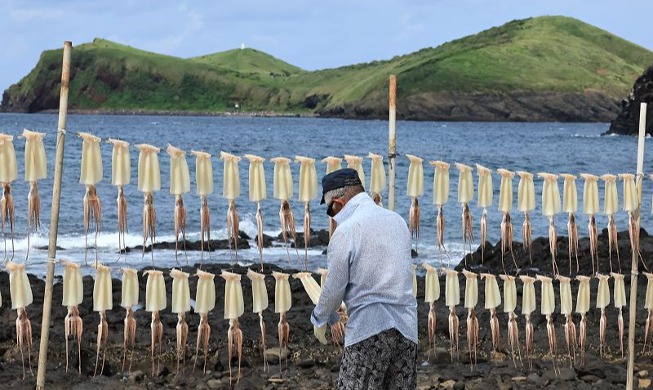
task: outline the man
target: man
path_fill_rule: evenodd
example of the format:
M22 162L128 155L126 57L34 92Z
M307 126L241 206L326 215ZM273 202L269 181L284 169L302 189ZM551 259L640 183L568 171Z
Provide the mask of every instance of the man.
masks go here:
M356 170L347 168L335 171L322 178L323 195L321 204L327 203L327 214L333 217L337 225L328 247L328 275L318 303L311 316L312 323L317 327L334 324L340 319L336 311L342 302L346 304L349 316L345 334L345 349L340 369L338 383L339 389L412 389L416 388L417 330L416 301L412 294L411 241L406 222L397 213L378 207L365 192Z

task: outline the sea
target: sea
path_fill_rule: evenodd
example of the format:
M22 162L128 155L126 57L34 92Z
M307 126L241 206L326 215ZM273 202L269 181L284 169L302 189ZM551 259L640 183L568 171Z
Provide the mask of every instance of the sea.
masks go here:
M226 239L227 202L222 196L223 164L219 157L220 151L241 155L248 153L266 157L267 199L261 202L265 234L276 237L281 232L278 212L281 201L272 197L273 166L269 158L307 156L317 159L318 180L325 173L326 165L319 161L328 156L382 154L388 172L388 121L292 117L259 117L91 115L68 115L64 157L56 257L81 263L84 274L94 274L92 265L95 258L117 270L122 267L144 268L152 265L167 268L202 262L231 263L236 261L234 253L226 249L204 254L190 251L176 258L173 250L157 250L143 257L139 250L120 255L118 251L116 188L111 185L111 144L101 143L104 177L97 187L102 204L102 226L97 238L92 234L86 238L83 229L83 199L86 189L79 181L82 142L76 133L89 132L103 139L118 138L133 144L147 143L161 148L160 154L162 189L154 194L156 213L156 241L174 241L173 213L175 198L169 191L169 158L164 149L169 143L186 151L201 150L212 154L215 192L208 197L211 213L211 239ZM426 122L398 121L396 125L397 140L395 210L407 220L411 199L407 195L408 153L424 159L424 194L420 197L421 223L420 238L413 243L418 255L413 261L418 265L425 261L436 266L448 260L436 246L436 208L433 204L433 168L427 161L441 160L451 163L450 176L451 189L449 201L443 208L445 219L445 244L453 261L458 262L470 248L463 245L461 226L461 206L457 201L458 173L452 163L479 164L494 170L500 168L519 171L581 174L636 173L637 138L629 136L601 136L609 127L604 123L530 123ZM19 179L12 184L16 217L13 255L8 229L5 225L4 246L0 244L5 256L26 264L29 272L41 277L45 275L51 216L51 208L58 114L21 114L1 113L0 132L13 135L18 161ZM18 137L24 128L47 133L44 140L48 162L48 177L38 183L41 200L41 228L28 237L27 214L28 183L24 181L24 140ZM256 244L256 204L248 199L248 161L244 159L239 163L241 194L236 202L240 216L240 229L251 237L251 248L238 251L238 264L247 265L260 262ZM136 189L138 150L131 146L132 183L124 188L128 204L128 232L125 243L130 247L143 244L142 227L143 195ZM187 211L187 240L199 240L199 198L195 193L195 158L189 153L187 158L191 173L191 192L183 196ZM263 251L264 261L284 267L303 268L304 250L298 253L278 242ZM497 210L500 176L493 174L494 200L488 210L488 241L495 243L499 240L502 214ZM541 213L542 180L535 177L537 207L531 214L534 237L547 236L549 222ZM642 228L653 231L652 203L653 183L647 175L643 185ZM299 164L291 163L295 194L291 204L300 232L302 228L304 205L297 199ZM328 229L328 219L318 197L311 202L312 230ZM308 249L309 270L326 267L325 247ZM513 183L514 192L513 219L516 240L520 240L523 217L516 208L518 176ZM578 223L580 236L587 236L587 218L582 215L583 180L577 180L579 199ZM476 205L476 199L469 205L473 216L474 234L478 242L480 218L483 210ZM567 215L560 213L555 218L558 234L565 236ZM649 172L653 159L652 145L645 148L644 173ZM621 210L616 216L618 230L627 230L628 215ZM365 157L364 170L369 185L371 160ZM607 216L597 215L599 229L606 227ZM619 181L619 206L622 207L622 185ZM602 208L604 188L601 181L599 186ZM63 267L57 267L56 275L63 274ZM387 205L387 186L382 195ZM474 171L475 187L478 179Z

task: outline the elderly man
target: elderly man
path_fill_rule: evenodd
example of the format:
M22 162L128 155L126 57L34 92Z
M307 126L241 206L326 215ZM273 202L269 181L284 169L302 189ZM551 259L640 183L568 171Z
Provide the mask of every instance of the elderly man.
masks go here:
M343 300L347 307L349 316L346 326L345 349L340 369L338 384L339 389L408 389L416 387L416 364L418 343L416 301L412 294L412 279L410 234L405 221L397 213L377 206L365 192L356 170L347 168L335 171L322 178L323 195L321 203L327 205L327 214L333 217L338 225L328 247L328 266L329 272L318 303L311 316L312 323L317 327L334 324L340 319L336 311Z

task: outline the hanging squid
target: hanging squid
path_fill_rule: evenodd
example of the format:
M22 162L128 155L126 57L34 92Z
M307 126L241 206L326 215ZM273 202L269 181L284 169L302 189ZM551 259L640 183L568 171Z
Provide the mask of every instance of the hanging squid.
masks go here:
M626 294L624 282L624 274L610 273L614 280L614 305L618 310L618 327L620 342L620 346L621 350L622 358L624 357L624 347L623 343L624 329L624 324L622 310L623 307L626 306Z
M206 242L206 249L210 252L210 233L211 229L210 216L210 210L208 205L207 196L213 193L214 187L213 171L211 161L211 155L205 152L192 150L191 152L196 158L196 192L200 199L200 236L201 262L203 262L204 248Z
M235 263L238 259L239 221L239 217L235 201L240 194L240 181L239 168L238 164L241 158L237 156L224 152L220 152L220 159L224 161L223 180L223 197L229 201L227 216L227 233L231 252L231 244L233 243L235 251Z
M596 308L601 310L600 327L599 331L600 341L600 354L603 358L607 347L606 338L607 319L605 313L605 309L610 303L610 293L609 289L608 280L610 276L598 273L596 276L598 280L598 288L596 304Z
M134 312L134 307L138 305L139 299L139 284L137 270L130 268L122 268L121 306L126 310L126 315L124 321L122 370L123 372L128 351L131 350L130 357L130 363L128 371L131 372L131 368L133 360L133 354L135 345L137 324Z
M304 223L303 228L304 232L305 262L305 269L308 270L308 247L310 246L311 232L311 227L310 200L317 197L317 175L315 165L315 159L301 156L296 156L295 161L300 164L299 176L298 199L304 203Z
M336 170L341 169L342 158L330 156L320 160L327 165L325 174L328 174ZM335 222L332 217L329 217L329 237L331 237L336 227Z
M263 370L265 371L269 370L267 359L265 352L266 348L266 333L265 335L266 328L262 312L268 308L269 302L267 290L265 283L265 275L248 269L247 276L251 281L252 295L252 307L253 312L258 314L261 333L260 345L263 356Z
M499 209L503 214L501 225L501 256L503 272L506 273L504 258L506 252L510 252L516 269L518 269L512 246L513 242L513 226L510 214L513 202L513 186L512 184L514 173L505 169L498 169L497 171L501 176L499 204Z
M17 343L20 350L23 370L23 380L25 377L25 368L23 350L24 345L27 349L28 362L29 372L33 375L31 363L32 330L31 323L27 315L26 309L33 301L33 297L31 287L25 269L25 264L20 264L8 261L5 268L9 271L10 293L12 305L12 309L17 310L16 328L17 336Z
M511 354L514 367L517 368L515 357L515 347L516 347L520 363L522 365L517 319L515 312L517 301L517 296L515 278L516 277L504 274L500 274L500 278L504 281L503 289L504 299L503 298L504 306L504 312L509 314L508 323L508 338L511 350Z
M124 141L110 138L107 142L113 144L112 155L112 185L116 186L118 190L117 203L117 221L118 241L119 253L126 249L125 236L128 230L127 221L127 202L124 193L124 186L129 184L131 179L131 163L129 149L129 143Z
M384 166L383 161L383 156L369 152L368 156L371 160L370 183L370 195L377 205L383 207L382 198L381 192L385 189L386 183L386 175Z
M473 234L472 217L468 204L473 198L474 191L472 174L470 166L459 163L454 163L459 172L458 191L458 202L462 204L462 217L461 215L462 224L463 246L469 241L469 251L472 251ZM466 255L465 257L465 267L466 265Z
M249 200L257 203L256 219L257 225L257 238L256 242L261 264L260 271L264 271L263 250L264 239L263 234L263 219L260 204L261 201L267 198L267 191L265 177L265 173L263 163L265 159L261 157L249 154L243 156L249 160Z
M300 280L307 294L315 306L318 304L321 292L321 288L315 280L310 272L298 272L300 273L293 274L293 278ZM325 345L327 344L326 335L326 323L322 327L318 327L314 326L314 333L320 342Z
M537 279L526 275L521 275L520 278L523 284L522 301L522 313L525 317L526 324L525 331L526 335L525 344L525 352L528 361L529 369L532 369L533 346L534 336L534 328L530 318L531 314L536 308L536 300L534 283Z
M356 170L359 176L359 178L363 184L364 186L365 180L365 176L362 164L363 160L363 158L358 156L348 155L344 155L344 159L347 163L347 168L351 168Z
M200 344L204 352L204 363L203 370L206 374L206 366L208 359L209 340L211 332L211 328L208 319L208 313L214 309L216 301L215 275L198 269L195 274L198 278L195 307L195 312L200 314L200 321L198 327L198 332L196 344L196 351L194 365L195 368L199 354Z
M533 176L531 173L523 171L518 171L517 174L521 177L518 186L518 210L524 213L524 221L522 225L522 237L524 249L528 251L530 263L532 266L532 225L530 219L530 212L534 210L536 205L535 198L535 188L533 180Z
M639 235L640 233L639 220L635 215L636 211L640 206L638 192L639 194L638 187L642 183L639 179L636 185L635 180L635 175L631 174L620 174L619 176L623 181L623 210L628 213L629 219L629 236L631 249L631 253L636 253L646 269L646 265L644 262L639 249L640 247L640 240Z
M479 164L476 164L478 177L478 207L483 208L482 216L480 222L481 255L481 263L484 259L484 251L487 239L487 207L491 206L493 198L493 187L491 170Z
M79 365L78 370L81 375L81 345L83 330L83 321L79 313L78 305L82 304L83 296L83 288L82 277L79 264L67 261L61 262L65 266L63 277L63 292L62 305L67 308L67 314L64 320L64 331L66 342L66 373L69 366L68 342L71 335L76 339L78 346L78 359Z
M279 363L281 367L281 357L285 346L285 351L288 351L288 347L290 328L286 318L286 314L290 309L292 305L291 292L289 281L289 274L273 271L272 274L275 279L275 313L279 313L280 317L278 325L279 351L280 360ZM287 357L286 359L286 369L287 367Z
M110 268L106 266L97 264L93 293L93 310L99 313L100 319L98 326L97 344L96 351L96 360L94 376L98 373L100 351L102 348L102 364L99 373L102 375L104 368L108 338L108 325L106 317L106 311L110 311L113 307L113 299L111 273Z
M618 210L618 199L616 183L616 175L609 174L601 175L601 178L604 182L605 186L604 203L604 212L608 218L607 230L608 230L610 272L613 273L612 260L612 254L613 248L616 252L618 263L619 274L621 271L621 265L619 255L618 241L616 224L614 219L614 215Z
M172 293L171 312L177 314L178 320L176 327L176 346L177 368L179 374L181 361L185 364L186 351L188 339L189 329L186 319L186 313L191 309L190 300L189 273L183 272L177 269L173 269L169 272L172 279Z
M448 260L447 267L450 267L450 259L445 246L444 245L444 229L445 223L443 209L444 204L448 203L450 186L449 183L449 164L442 161L430 161L430 164L435 167L433 187L433 203L437 206L438 210L436 221L437 246L439 250L445 254Z
M445 296L446 306L450 308L449 318L450 352L451 361L454 362L454 353L457 361L458 357L459 327L459 319L457 313L456 307L460 302L460 290L458 276L458 272L451 269L446 269L445 272L446 277L445 280Z
M560 283L559 287L561 308L560 310L561 314L565 316L566 321L564 327L566 344L571 367L573 367L576 358L577 334L574 322L573 321L573 310L571 286L571 278L560 275L557 275L556 278Z
M557 236L554 218L555 214L559 213L561 209L561 203L558 184L557 181L558 176L550 173L538 173L538 176L544 179L542 194L542 214L548 218L549 222L549 248L552 258L553 275L557 275L559 272L556 260L557 246Z
M151 371L153 376L160 371L161 354L163 338L163 325L160 316L160 311L164 310L167 306L166 289L162 271L152 270L147 270L143 273L147 275L146 290L146 299L145 310L152 313L152 318L150 326L151 330ZM157 344L159 347L156 360L157 360L157 368L155 372L155 352Z
M409 214L409 228L411 235L415 240L415 251L417 248L417 240L419 239L420 223L420 213L418 197L424 194L423 185L424 178L423 171L422 158L407 154L406 156L410 162L407 184L407 194L411 199L411 204Z
M584 179L583 202L583 213L588 215L589 221L588 226L589 244L592 261L592 273L594 274L599 272L598 246L598 231L595 219L595 215L599 212L599 205L598 176L590 174L581 174L580 176Z
M576 313L580 313L581 317L579 324L579 330L578 339L580 350L580 357L581 365L585 364L586 333L587 325L587 320L586 315L590 308L590 285L589 285L591 278L583 275L577 275L576 279L580 282L577 294L576 305Z
M239 318L244 312L244 307L243 292L241 282L241 276L233 273L227 272L223 270L220 276L226 281L225 290L225 295L224 318L229 320L228 339L228 355L230 382L232 381L231 362L234 353L238 358L238 373L236 383L240 378L241 363L242 353L243 335L242 331L239 326Z
M648 314L647 319L645 325L645 332L644 343L642 353L644 353L646 349L647 343L649 339L650 333L653 332L653 322L652 324L653 316L653 274L647 272L643 272L647 279L647 287L646 291L644 308L647 309Z
M28 181L30 187L28 195L28 247L26 256L26 260L29 258L30 236L32 232L37 232L40 226L40 197L38 191L38 180L47 178L47 163L43 141L46 134L32 131L24 129L21 136L26 139L24 157L25 155L25 181Z
M470 359L470 363L473 368L477 361L477 350L479 327L478 320L476 316L475 309L478 302L478 279L476 273L465 270L461 271L466 278L465 298L464 305L468 310L467 325L467 334L468 348Z
M102 180L103 176L103 167L100 146L101 139L91 134L80 132L79 137L83 139L80 178L80 183L86 186L86 191L83 199L84 211L85 255L85 261L88 265L87 259L88 243L88 235L91 225L94 224L95 236L95 258L94 265L98 267L97 238L101 225L101 202L97 193L96 184Z
M17 162L15 149L13 143L13 136L0 133L0 184L2 187L2 198L0 198L0 222L4 243L4 259L13 260L15 251L14 242L14 224L15 220L14 209L14 200L11 191L11 183L17 179ZM12 254L10 259L7 255L7 242L5 234L5 223L8 223L10 231Z
M347 310L346 306L343 301L337 311L340 317L340 320L331 326L331 332L332 340L336 346L340 346L344 342L345 328L348 318ZM320 275L320 288L323 288L328 274L328 269L318 268L316 272ZM413 285L414 290L415 292L415 285Z
M569 174L559 174L564 179L563 192L562 211L568 214L568 224L567 222L568 240L569 268L569 273L571 276L572 270L572 253L575 257L576 261L576 273L579 273L579 264L578 257L579 243L578 228L575 217L575 213L578 208L578 198L576 184L576 176Z
M273 185L274 184L273 196L277 199L281 200L281 205L279 213L281 226L281 232L287 252L288 260L290 263L290 256L288 239L291 237L295 243L295 249L299 258L296 243L296 227L295 218L289 202L293 195L293 182L289 164L291 159L283 157L277 157L270 160L275 164Z
M480 275L482 279L485 279L485 309L490 311L490 325L493 350L498 352L499 345L500 333L499 322L497 316L496 309L501 303L501 297L499 287L495 276L488 273L484 273Z
M160 168L158 156L160 149L151 145L145 144L140 144L135 146L139 149L138 172L138 190L144 193L143 224L143 242L142 257L144 257L148 237L150 238L151 246L151 254L152 264L154 264L154 243L156 236L156 212L153 197L153 193L161 189L160 172Z
M549 350L551 354L553 363L554 371L559 375L559 371L557 367L557 344L556 339L555 326L553 322L552 315L555 311L555 296L552 282L552 278L540 275L535 276L541 283L541 314L546 316L547 324L547 332L549 344Z
M169 144L166 151L170 157L170 194L175 195L174 220L175 250L175 259L178 263L179 234L181 233L184 247L184 253L186 253L186 210L182 196L190 191L190 175L185 152ZM188 263L188 259L186 256L186 263Z
M422 262L422 267L426 270L425 283L425 300L429 305L429 310L427 322L428 324L428 339L429 351L428 358L430 358L431 351L435 345L436 319L437 321L435 303L440 298L440 287L437 269L426 262Z

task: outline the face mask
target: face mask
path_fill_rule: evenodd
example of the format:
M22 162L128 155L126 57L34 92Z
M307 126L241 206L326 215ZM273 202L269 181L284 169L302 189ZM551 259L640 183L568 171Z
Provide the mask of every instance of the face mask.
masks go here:
M326 213L329 217L333 218L336 214L333 209L333 207L335 203L333 202L331 202L328 206L326 212Z

